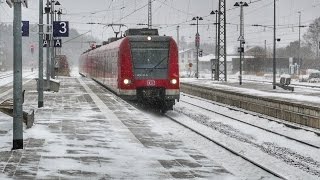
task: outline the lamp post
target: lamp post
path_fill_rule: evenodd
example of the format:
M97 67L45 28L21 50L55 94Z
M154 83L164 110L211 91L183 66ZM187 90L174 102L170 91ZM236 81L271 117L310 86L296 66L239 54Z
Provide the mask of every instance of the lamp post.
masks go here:
M22 89L22 38L21 27L22 11L21 7L22 2L21 0L17 0L13 2L14 11L13 30L13 37L14 41L13 50L14 57L13 58L13 146L12 150L19 149L23 149L23 109L22 102L23 104Z
M300 70L301 66L300 55L301 41L301 11L297 12L299 13L299 38L298 53L298 66L299 64L298 76L300 76Z
M242 2L237 2L233 5L236 7L240 7L240 35L238 39L239 42L240 40L240 48L239 46L238 51L240 54L240 63L239 68L240 66L239 84L242 85L242 65L243 63L242 58L243 60L244 46L245 42L244 35L244 22L243 11L243 7L248 7L248 4L245 2L244 2L240 1Z
M61 21L61 16L63 13L62 14L62 9L59 8L58 13L57 11L58 17L58 21ZM58 55L61 55L61 48L62 47L58 48Z
M195 18L194 16L192 20L196 20L197 32L195 38L196 54L196 77L198 80L199 76L199 54L200 40L199 29L198 31L199 20L203 20L203 18L202 17L196 16Z
M54 79L55 77L55 53L54 42L54 38L52 35L52 40L50 44L51 46L51 78ZM51 0L51 25L53 25L53 21L55 20L55 6L57 6L61 5L59 1Z
M39 0L39 48L39 75L38 73L39 78L38 83L38 108L42 107L44 106L43 101L44 103L43 98L44 83L43 78L43 45L42 47L44 34L43 31L43 0Z
M46 88L44 89L49 90L50 90L50 50L49 52L50 48L50 44L49 46L50 43L49 42L46 48L46 86L45 84ZM45 9L46 19L47 26L46 33L46 38L44 38L48 41L51 41L52 39L52 35L50 33L49 20L49 16L51 8L49 6L49 0L47 0Z
M273 89L276 89L276 0L274 0L274 36L273 41L274 39L273 52Z
M215 60L216 58L215 65L215 73L214 80L219 80L218 78L219 70L218 52L219 51L218 44L218 23L219 25L218 20L218 15L219 15L223 14L219 11L217 10L213 11L211 11L210 15L215 15L215 24L214 22L215 28ZM211 71L213 77L213 73L211 69Z

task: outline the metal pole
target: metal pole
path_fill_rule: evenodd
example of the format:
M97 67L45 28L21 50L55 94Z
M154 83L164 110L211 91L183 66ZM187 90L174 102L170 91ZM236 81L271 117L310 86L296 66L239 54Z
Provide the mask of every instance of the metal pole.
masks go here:
M218 50L219 52L218 45L218 13L220 13L220 11L216 11L216 17L215 32L215 57L216 61L215 64L216 62L215 67L215 75L214 79L218 81L219 79L219 65Z
M197 44L196 51L197 51L196 54L196 77L198 80L199 76L199 66L198 68L199 61L198 63L199 59L199 56L198 58L199 54L199 49L200 41L198 46ZM198 23L199 19L197 16L197 35L196 33L197 38L199 38L198 27Z
M153 1L149 0L148 5L148 28L151 29L152 29L152 2Z
M58 56L57 55L57 49L58 48L54 47L54 57ZM54 21L58 20L57 19L57 15L56 17L57 14L55 9L54 16ZM55 72L55 71L54 70L54 72ZM54 73L54 75L55 75L55 74Z
M14 52L14 61L13 63L14 67L14 71L13 94L13 148L11 149L23 149L23 116L22 101L23 103L22 94L22 39L21 26L22 20L21 22L22 17L21 6L21 0L15 0L14 3L14 17L13 28L14 44L13 48Z
M51 59L51 78L54 79L55 79L55 73L54 71L55 61L54 48L55 50L54 45L54 38L52 35L52 41L50 41ZM51 3L51 25L53 29L54 13L54 2L56 1L52 0Z
M266 41L265 39L264 44L265 48L264 46L265 52L265 61L267 57L267 39Z
M319 53L320 43L318 40L318 38L316 43L318 44L316 45L317 51L317 59L319 57Z
M227 82L227 75L228 77L227 72L227 31L226 27L227 28L226 24L227 22L226 23L227 18L226 7L226 0L224 0L223 5L224 3L223 12L219 11L219 13L222 13L224 17L223 18L223 23L224 31L223 29L224 33L223 35L224 41L223 39L224 43L224 51L223 49L224 57L223 61L224 75L224 81Z
M62 9L59 8L60 13L58 13L58 21L62 21L61 20ZM58 55L61 55L61 49L59 46L58 51ZM82 44L81 43L81 45L82 45Z
M178 51L179 49L180 44L179 37L179 30L180 26L177 26L177 41Z
M3 66L4 62L2 62L3 58L2 60L3 56L2 47L1 32L2 23L1 22L1 12L0 15L0 64L1 62ZM0 0L0 6L1 4L2 2L3 4L2 0Z
M276 89L276 0L274 0L274 36L273 41L274 39L273 55L273 89Z
M242 50L243 46L243 39L242 41L243 35L243 7L241 3L240 5L240 67L239 65L240 69L239 82L240 85L242 85L242 57L243 51L242 53L243 48Z
M47 58L46 67L46 90L50 90L50 44L52 43L49 43L47 44L46 53L46 60ZM47 13L47 35L49 32L49 13ZM49 0L47 0L47 8L49 8ZM51 42L51 38L52 39L50 35L49 34L49 39L47 39Z
M39 68L38 91L38 108L43 107L43 88L44 84L43 77L43 41L43 0L39 0Z
M316 44L317 48L317 59L319 57L319 53L320 43L317 37L317 46Z
M299 38L298 53L298 66L299 64L298 76L300 76L300 67L301 69L300 55L301 41L301 13L299 10L298 14L299 12Z

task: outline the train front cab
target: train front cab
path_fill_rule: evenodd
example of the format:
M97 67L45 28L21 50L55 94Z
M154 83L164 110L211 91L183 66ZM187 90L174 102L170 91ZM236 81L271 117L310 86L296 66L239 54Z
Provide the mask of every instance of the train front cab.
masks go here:
M122 96L127 99L132 99L137 100L143 103L147 103L155 105L163 111L166 111L172 109L175 101L179 99L180 92L179 89L179 82L178 59L177 45L171 37L149 36L128 37L129 47L125 47L119 48L125 51L129 51L131 53L122 53L121 78L120 83L127 81L131 82L127 85L123 85L122 92ZM134 68L126 68L129 66Z

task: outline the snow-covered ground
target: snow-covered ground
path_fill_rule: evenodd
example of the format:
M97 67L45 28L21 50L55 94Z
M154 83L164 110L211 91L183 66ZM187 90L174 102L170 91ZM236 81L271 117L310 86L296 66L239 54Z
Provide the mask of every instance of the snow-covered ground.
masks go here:
M196 129L237 152L242 154L249 158L254 160L262 165L267 167L289 179L316 179L320 177L320 163L319 148L309 147L305 145L291 140L248 125L207 111L182 102L176 105L175 110L176 111L169 113L179 119L180 122ZM208 102L199 100L186 96L182 96L181 100L193 103L206 108L211 109L235 118L240 119L245 122L282 134L289 136L295 139L301 140L319 146L320 138L312 132L302 130L298 130L287 127L282 124L240 112L234 111L227 108L214 105Z
M13 82L13 71L6 71L4 72L0 72L0 86L4 86L5 85ZM34 78L36 77L36 73L35 71L31 72L30 70L25 70L24 72L23 70L23 75L21 75L25 78Z

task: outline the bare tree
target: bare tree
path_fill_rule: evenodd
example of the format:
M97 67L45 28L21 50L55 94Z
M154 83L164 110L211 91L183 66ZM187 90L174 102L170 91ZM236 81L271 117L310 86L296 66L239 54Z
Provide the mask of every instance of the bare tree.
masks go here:
M287 46L282 48L278 48L277 51L278 56L281 57L293 57L297 59L299 55L298 51L299 47L299 41L292 41L294 42L289 42L291 43ZM314 54L312 50L311 46L309 46L304 43L302 45L301 43L300 53L300 57L303 59L309 58L313 58L314 56Z
M316 19L315 19L312 24L311 23L308 30L303 36L304 40L306 41L307 45L311 47L314 52L316 53L316 57L319 57L319 50L320 32L320 17Z
M246 55L254 56L255 58L259 58L261 59L266 58L267 53L266 52L264 48L259 46L256 46L252 48L247 51L246 50Z

